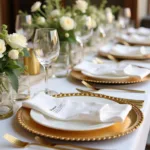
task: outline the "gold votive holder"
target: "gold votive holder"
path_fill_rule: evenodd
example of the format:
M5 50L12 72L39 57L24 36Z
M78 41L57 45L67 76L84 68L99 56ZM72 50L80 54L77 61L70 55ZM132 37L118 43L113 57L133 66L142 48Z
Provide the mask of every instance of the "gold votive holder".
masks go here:
M40 64L36 57L35 56L35 55L32 48L29 48L29 50L30 56L28 57L24 57L24 64L26 67L26 72L30 75L36 75L40 73Z

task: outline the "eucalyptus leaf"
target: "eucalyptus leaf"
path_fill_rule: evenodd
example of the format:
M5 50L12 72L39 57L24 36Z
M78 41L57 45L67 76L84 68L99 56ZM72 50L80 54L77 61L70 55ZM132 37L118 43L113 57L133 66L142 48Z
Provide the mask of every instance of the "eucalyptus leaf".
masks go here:
M18 90L19 85L17 76L16 75L12 70L8 70L7 69L6 74L8 77L14 90L17 92Z
M27 48L25 48L23 49L24 55L25 57L29 57L30 55L29 50L28 52Z

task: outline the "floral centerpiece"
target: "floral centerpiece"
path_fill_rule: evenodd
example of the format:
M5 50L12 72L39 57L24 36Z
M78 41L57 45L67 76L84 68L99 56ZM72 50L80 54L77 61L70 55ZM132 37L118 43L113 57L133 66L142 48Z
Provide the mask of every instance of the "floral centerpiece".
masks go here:
M11 84L15 91L19 90L18 89L18 75L22 72L24 72L25 68L18 59L22 56L29 56L29 54L26 48L27 44L27 42L26 38L22 35L16 33L10 34L8 34L7 27L6 25L3 25L0 34L0 72L1 74L5 74L10 80ZM5 87L1 81L0 82L0 89L5 88Z
M53 28L57 29L59 36L60 41L62 41L75 42L76 40L76 34L75 36L76 31L82 30L83 26L83 23L84 25L86 20L87 24L87 28L89 29L91 28L95 29L101 24L106 22L108 17L109 17L109 21L114 19L114 15L112 14L111 16L111 10L113 14L114 13L118 10L118 7L113 6L110 8L105 10L106 4L107 4L107 0L103 0L100 4L101 5L97 7L94 5L90 4L90 1L82 0L76 0L74 4L72 6L68 6L64 7L61 2L61 0L45 0L45 3L43 4L39 1L35 2L32 6L31 9L33 20L33 24L31 25L35 28ZM88 21L88 23L84 16L90 16L91 18L92 19Z
M45 4L43 6L42 3L39 1L36 2L32 5L31 9L33 20L33 24L31 25L35 28L53 28L57 29L59 36L60 41L76 42L76 38L75 34L77 29L82 27L85 20L85 16L88 15L87 12L89 6L87 1L83 0L77 0L73 6L68 6L66 7L62 6L61 1L62 0L45 0ZM91 20L87 24L88 28L93 28L93 25L94 25L95 28L95 24L91 24L93 23L91 22L96 22Z

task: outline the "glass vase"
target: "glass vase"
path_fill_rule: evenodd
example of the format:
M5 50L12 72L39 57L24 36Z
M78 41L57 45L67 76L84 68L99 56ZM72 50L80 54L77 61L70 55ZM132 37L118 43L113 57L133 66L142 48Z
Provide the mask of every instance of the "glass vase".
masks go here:
M0 119L2 119L10 117L13 113L13 108L12 93L12 89L9 81L6 75L3 73L4 74L0 74Z

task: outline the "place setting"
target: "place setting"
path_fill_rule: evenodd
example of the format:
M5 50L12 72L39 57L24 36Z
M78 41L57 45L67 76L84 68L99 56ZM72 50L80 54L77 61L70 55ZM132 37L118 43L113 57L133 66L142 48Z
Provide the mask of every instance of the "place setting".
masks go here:
M70 74L71 74L71 76L79 80L84 80L90 82L100 83L109 84L129 84L141 82L149 80L148 79L149 71L150 71L148 68L140 67L127 63L129 64L117 63L111 63L95 64L92 62L84 61L74 67Z
M130 8L121 8L116 6L108 7L104 0L101 3L98 7L85 0L77 0L70 6L64 7L60 0L45 0L44 3L38 1L32 4L30 13L19 11L16 17L16 33L9 34L7 25L3 25L0 34L0 115L0 119L3 119L2 123L14 122L13 126L19 126L19 130L15 130L11 125L11 130L4 130L2 134L2 138L14 146L13 148L17 147L21 149L36 149L73 150L118 150L118 144L123 144L130 140L133 142L133 137L140 136L139 131L143 129L144 123L147 118L148 110L148 89L150 70L150 47L149 38L150 30L142 27L137 29L130 28L131 14ZM22 141L20 135L24 136ZM116 18L117 13L119 15L117 20ZM31 135L30 139L27 138Z

